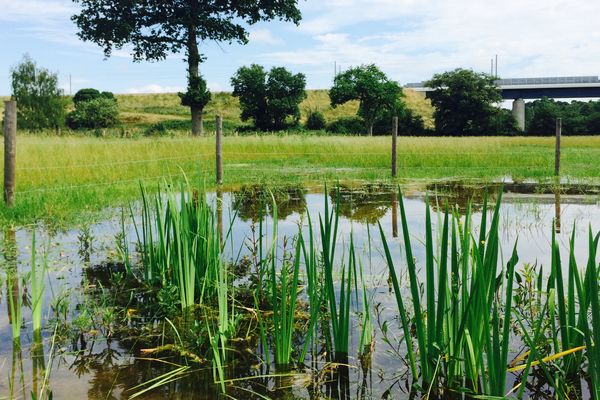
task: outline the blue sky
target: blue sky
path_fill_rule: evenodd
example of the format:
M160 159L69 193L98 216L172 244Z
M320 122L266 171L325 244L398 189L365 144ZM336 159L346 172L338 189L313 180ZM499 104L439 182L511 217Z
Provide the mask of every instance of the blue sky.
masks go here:
M489 72L491 58L499 53L499 76L504 77L583 75L600 75L600 32L597 21L600 10L600 2L585 0L503 0L495 1L467 0L300 0L303 18L299 26L280 22L264 23L250 27L250 44L243 46L202 42L201 48L208 60L200 67L212 90L229 90L229 78L240 66L255 63L267 66L280 65L306 74L308 88L326 88L331 85L334 61L344 68L357 64L376 63L393 79L403 83L429 79L432 74L459 67ZM10 95L9 70L27 53L42 66L59 73L61 86L68 92L70 74L73 91L87 86L119 93L171 92L182 90L185 85L185 66L182 54L170 56L166 61L133 63L125 48L107 59L96 45L79 41L70 17L78 8L69 0L0 0L0 95Z

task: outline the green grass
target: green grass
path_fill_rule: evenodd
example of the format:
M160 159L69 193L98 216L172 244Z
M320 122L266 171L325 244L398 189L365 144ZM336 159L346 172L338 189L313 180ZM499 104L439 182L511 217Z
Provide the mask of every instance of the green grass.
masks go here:
M161 121L180 120L188 121L190 112L188 108L181 105L179 97L174 93L166 93L164 94L147 94L121 95L117 96L121 113L121 119L126 127L143 126ZM309 111L316 110L322 112L328 122L343 117L354 116L358 109L358 102L354 101L335 108L331 108L328 90L307 90L307 97L300 105L302 116L301 120L304 121ZM210 122L216 114L222 114L225 122L235 126L241 126L239 101L229 93L223 92L212 93L212 98L204 111L205 119ZM433 127L433 109L429 101L421 94L407 88L404 92L406 105L424 119L426 126Z
M125 139L70 136L18 135L17 148L17 183L16 206L10 210L0 205L0 219L5 223L22 224L40 220L65 221L86 217L106 207L118 207L138 198L140 179L153 191L163 176L180 176L183 169L194 186L214 187L214 137L198 138L155 138ZM378 137L277 135L253 136L226 136L223 142L224 190L244 184L321 184L325 181L390 181L390 137ZM416 138L400 137L398 143L398 181L435 180L452 178L483 181L509 176L518 179L550 180L553 176L554 144L553 138L506 138L496 137L474 138ZM563 176L587 181L596 180L600 173L600 137L564 137L563 141L562 162Z

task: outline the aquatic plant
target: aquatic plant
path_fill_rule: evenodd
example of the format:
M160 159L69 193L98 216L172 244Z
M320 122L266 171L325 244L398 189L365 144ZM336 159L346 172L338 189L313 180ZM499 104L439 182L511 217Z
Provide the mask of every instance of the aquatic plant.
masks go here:
M353 237L351 234L348 250L348 256L347 265L343 257L340 269L341 277L337 291L334 284L334 276L336 263L335 254L339 221L339 207L335 206L335 210L331 210L326 198L324 215L319 217L319 225L321 238L325 299L330 316L333 341L333 350L337 361L345 362L348 355L349 333L350 325L351 293L353 279L356 275L356 256ZM339 191L336 195L336 204L339 205Z
M207 296L213 298L226 277L223 273L224 266L221 259L221 239L214 210L209 206L203 194L192 191L188 185L182 185L178 191L170 190L159 191L152 200L142 185L142 211L141 222L134 224L142 260L142 280L149 284L165 287L173 286L178 288L182 312L190 309L196 304L201 304Z
M37 263L36 242L35 231L32 236L31 253L31 270L30 274L31 290L31 299L32 321L34 334L39 334L42 326L43 297L45 289L45 285L44 283L48 265L47 258L47 252L45 252L42 258L41 264Z
M298 235L296 246L295 256L291 263L292 271L289 270L289 266L285 261L279 270L279 280L277 277L278 262L277 253L278 239L277 226L277 207L273 198L273 231L271 248L268 257L270 261L270 268L269 291L271 295L271 305L273 308L273 314L275 358L275 363L280 366L285 366L289 364L291 360L292 344L292 339L294 332L295 325L296 303L298 291L298 285L300 265L300 256L302 232L300 231Z
M420 388L431 388L436 392L445 388L460 390L464 379L473 392L494 396L503 396L506 382L505 366L507 365L513 277L518 259L515 246L505 271L498 275L499 244L498 229L501 195L498 199L489 229L487 229L487 199L484 203L479 238L475 239L471 232L471 219L469 206L463 223L455 212L451 217L447 205L443 221L439 256L435 256L430 208L426 200L425 241L425 281L421 284L417 275L417 267L413 252L404 203L400 192L399 202L405 253L409 279L410 296L408 300L414 313L414 319L410 319L386 236L380 224L380 233L398 306L411 372L414 379L421 377ZM505 291L501 305L496 295L503 286ZM416 343L411 332L413 322L415 327ZM421 298L421 286L425 293L425 304ZM457 229L462 225L463 231Z

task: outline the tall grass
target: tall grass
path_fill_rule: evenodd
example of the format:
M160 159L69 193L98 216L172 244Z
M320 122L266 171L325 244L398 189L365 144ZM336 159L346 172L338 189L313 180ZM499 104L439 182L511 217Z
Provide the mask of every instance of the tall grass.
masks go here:
M401 193L399 203L410 292L408 300L414 314L413 320L409 316L409 308L405 302L398 276L386 237L380 224L380 233L400 314L400 318L413 379L420 377L420 388L432 388L436 393L443 390L462 391L465 384L471 392L494 396L504 396L509 349L512 290L515 267L518 261L515 247L506 269L498 274L499 254L499 213L501 200L499 196L488 231L487 222L487 200L483 207L479 239L475 238L471 232L470 206L463 222L457 214L446 208L441 229L439 255L434 251L433 227L428 200L426 204L425 231L425 280L421 283L418 275L404 203ZM414 323L416 343L411 331ZM426 295L423 303L421 288ZM457 231L462 224L463 232Z
M277 207L273 199L273 232L272 243L269 257L270 259L270 282L271 303L273 310L274 340L275 346L275 361L278 366L286 366L291 362L292 344L292 340L295 328L296 300L297 300L299 276L302 235L301 230L297 239L295 254L292 264L291 279L289 267L285 260L279 271L279 280L277 277L278 262L277 255L278 238L277 229Z
M42 327L43 297L45 289L45 277L47 273L47 253L44 253L41 264L37 262L36 241L35 230L32 236L31 253L31 269L30 273L31 291L31 304L33 329L34 335L39 335Z
M195 184L214 181L214 138L144 138L135 140L65 136L59 137L19 135L18 179L19 187L15 208L0 208L0 220L21 223L45 219L67 221L89 218L89 212L125 205L139 196L139 181L143 180L147 187L157 188L162 179L180 167ZM225 183L226 187L263 182L277 183L320 184L324 181L353 180L377 181L389 176L390 140L385 137L315 137L266 135L268 136L228 137L223 144ZM507 174L516 178L546 179L553 177L554 143L551 138L454 138L451 143L437 138L402 137L397 145L402 149L398 169L399 178L433 180L452 177L487 181ZM562 167L565 176L587 178L600 177L600 137L568 137L563 140Z
M192 191L188 185L182 185L178 192L171 190L161 191L151 198L142 186L142 214L140 223L134 222L138 243L142 256L142 277L145 282L165 287L174 286L178 288L182 312L190 309L196 304L201 304L207 295L212 298L217 292L223 293L223 285L227 286L227 278L221 258L221 245L215 212L207 203L205 197Z
M331 321L331 331L333 339L333 350L337 361L346 361L348 354L352 282L356 275L356 256L353 238L351 234L348 250L348 260L346 264L343 256L340 269L341 277L337 291L334 282L334 275L336 271L336 265L335 250L338 243L339 209L339 189L336 193L336 201L335 210L331 210L326 195L324 215L319 217L319 224L321 240L325 298ZM324 192L327 193L327 187Z

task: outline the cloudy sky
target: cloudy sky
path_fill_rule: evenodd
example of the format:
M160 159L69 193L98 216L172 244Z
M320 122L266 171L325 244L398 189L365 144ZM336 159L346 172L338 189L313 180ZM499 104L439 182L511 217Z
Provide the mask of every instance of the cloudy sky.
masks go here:
M486 72L490 71L490 60L495 54L499 55L499 75L506 78L514 77L579 75L600 75L600 29L598 25L600 1L580 0L343 0L299 0L304 19L299 26L279 22L260 24L251 27L250 44L244 46L203 42L200 47L208 59L201 69L212 90L229 90L229 78L239 66L257 62L267 66L280 65L307 74L308 88L327 88L331 84L335 61L344 68L354 65L373 63L378 65L392 78L402 83L418 81L430 78L434 73L460 67ZM185 66L182 53L157 63L133 63L127 51L116 52L110 59L105 59L101 50L97 46L79 41L70 16L78 11L70 0L0 0L0 95L10 94L9 70L27 53L42 66L59 73L61 85L68 92L70 75L73 92L82 87L94 87L119 93L180 91L185 85Z

